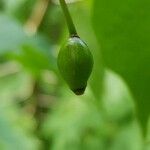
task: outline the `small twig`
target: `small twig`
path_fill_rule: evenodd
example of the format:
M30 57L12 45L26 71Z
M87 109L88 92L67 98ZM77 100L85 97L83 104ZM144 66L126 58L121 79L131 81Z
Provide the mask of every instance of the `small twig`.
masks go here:
M44 150L50 149L49 148L49 141L43 137L43 135L41 133L41 129L45 119L46 115L47 115L49 106L45 107L44 105L43 107L43 101L40 96L41 92L38 82L39 81L35 81L33 93L34 103L34 117L36 121L36 124L35 133L38 138L39 139L41 140L43 145L42 145Z
M48 7L48 5L50 1L51 0L37 0L37 2L34 7L32 12L31 15L27 21L24 26L26 32L30 35L34 35L37 31L42 21Z

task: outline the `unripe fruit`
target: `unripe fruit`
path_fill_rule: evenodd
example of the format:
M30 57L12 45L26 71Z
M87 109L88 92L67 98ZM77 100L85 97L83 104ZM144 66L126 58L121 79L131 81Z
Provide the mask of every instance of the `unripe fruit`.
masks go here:
M62 76L69 86L72 91L76 94L79 95L83 94L87 85L87 81L91 73L93 65L93 58L91 53L89 49L85 43L78 37L70 37L67 42L63 45L59 52L57 61L58 67Z

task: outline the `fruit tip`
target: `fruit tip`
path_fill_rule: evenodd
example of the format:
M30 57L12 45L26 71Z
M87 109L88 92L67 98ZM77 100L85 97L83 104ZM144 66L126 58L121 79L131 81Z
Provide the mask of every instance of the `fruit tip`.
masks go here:
M77 95L83 95L85 91L86 87L82 87L84 88L80 88L73 90L72 91Z

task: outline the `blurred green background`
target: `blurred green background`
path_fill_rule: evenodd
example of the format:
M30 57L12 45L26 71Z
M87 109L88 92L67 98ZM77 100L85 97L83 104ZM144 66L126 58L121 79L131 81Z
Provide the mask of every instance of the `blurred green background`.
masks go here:
M150 111L150 12L150 1L146 0L129 0L125 1L115 0L66 0L73 19L79 34L85 41L89 47L94 57L94 68L85 93L83 96L77 96L72 93L60 75L57 66L56 59L61 45L68 37L68 32L65 20L58 0L0 0L0 150L150 150L150 123L149 119Z

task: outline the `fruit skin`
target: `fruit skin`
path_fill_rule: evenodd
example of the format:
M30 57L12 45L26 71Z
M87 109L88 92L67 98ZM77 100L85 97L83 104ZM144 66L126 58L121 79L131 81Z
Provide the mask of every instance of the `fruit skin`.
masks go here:
M72 91L77 95L82 95L84 92L87 85L87 81L92 71L93 65L93 58L91 53L88 47L85 42L84 42L78 37L70 37L65 44L61 47L60 52L59 52L57 61L58 67L62 76L69 86Z

